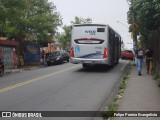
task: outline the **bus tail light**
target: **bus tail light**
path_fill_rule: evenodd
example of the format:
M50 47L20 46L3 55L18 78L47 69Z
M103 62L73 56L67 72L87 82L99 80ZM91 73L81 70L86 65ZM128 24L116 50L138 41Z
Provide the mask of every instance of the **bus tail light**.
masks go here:
M105 47L104 52L103 58L109 57L108 56L108 49L106 48Z
M73 46L70 50L70 56L73 57L74 57L74 51Z

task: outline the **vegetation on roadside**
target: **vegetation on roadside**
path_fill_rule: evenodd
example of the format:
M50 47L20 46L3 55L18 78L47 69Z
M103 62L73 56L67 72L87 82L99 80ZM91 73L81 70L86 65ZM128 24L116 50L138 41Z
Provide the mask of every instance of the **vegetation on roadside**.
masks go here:
M153 57L154 59L154 64L155 66L159 66L160 62L159 61L159 57L158 57L160 53L159 44L159 42L158 42L160 38L159 36L160 26L160 0L127 0L130 4L129 10L127 14L128 22L129 25L130 23L129 32L133 33L131 34L133 35L138 34L139 36L139 41L137 41L145 47L150 46L151 46L154 53ZM156 72L160 72L160 71L156 71Z
M127 72L126 76L123 77L123 81L120 83L119 90L119 94L118 95L122 96L122 93L123 95L125 88L126 90L127 82L128 78L129 80L130 72Z
M123 94L125 90L127 85L127 81L129 78L131 73L129 72L131 71L127 72L127 73L123 78L120 83L119 90L117 95L113 101L113 102L109 104L107 108L107 112L103 114L102 115L103 119L106 120L112 120L115 112L117 111L119 106L118 101L120 99L121 99Z
M160 73L159 73L155 70L154 69L153 76L153 80L156 80L158 84L158 87L160 87Z
M56 7L55 5L47 0L1 0L0 3L0 19L1 17L0 26L0 32L3 37L7 37L8 39L23 40L27 40L39 42L50 42L53 38L53 37L56 33L58 25L59 27L62 23L62 19L61 16L59 12L57 12Z
M134 24L136 24L137 31L140 36L141 43L148 44L149 41L151 37L152 33L160 27L160 1L158 0L132 0L131 3L128 13L128 23L131 24L129 28L130 28L129 32L134 32Z

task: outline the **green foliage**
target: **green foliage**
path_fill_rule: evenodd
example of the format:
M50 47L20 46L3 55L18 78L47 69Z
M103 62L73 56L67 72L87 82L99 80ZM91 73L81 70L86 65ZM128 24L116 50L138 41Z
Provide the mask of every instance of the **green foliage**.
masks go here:
M106 119L114 117L114 113L118 110L118 105L119 107L118 103L114 102L112 102L108 107L108 111L102 114L102 116L105 120Z
M126 79L128 78L123 78L123 81L120 83L119 90L123 89L122 90L126 89Z
M112 102L108 107L108 111L107 111L102 114L102 116L104 119L108 119L114 117L114 113L118 110L118 105L119 107L118 103L114 102Z
M71 38L71 26L64 25L63 28L64 32L59 35L58 38L58 43L59 41L62 45L63 49L67 50L65 49L69 50L68 46L69 46Z
M76 16L74 21L71 21L72 24L79 24L88 23L92 23L92 19L90 18L85 18L87 19L79 17Z
M153 76L153 79L156 80L160 79L160 76L158 72L155 72Z
M153 76L153 80L156 80L158 84L158 87L160 87L160 73L155 70L154 70L153 74L152 78Z
M143 40L143 42L147 42L147 41L149 38L150 32L156 30L160 27L160 1L158 0L132 0L130 8L128 12L128 23L131 24L133 23L133 21L137 23L139 26L139 30L141 37L142 35L141 40ZM130 31L131 32L132 32L131 28Z
M1 33L5 33L5 36L9 38L14 38L21 37L21 39L27 39L39 41L47 41L47 42L51 41L51 40L53 36L56 32L57 26L60 26L62 22L61 21L61 17L59 13L57 12L56 11L56 6L52 3L50 3L46 0L1 0L0 3L0 18L2 18L0 22L0 31Z
M117 110L119 105L115 102L111 103L108 107L108 110L111 111L116 111Z
M71 26L74 24L79 24L88 23L92 23L92 19L90 18L85 18L87 19L79 17L76 16L74 20L75 21L71 21L71 25L64 25L63 28L64 32L60 34L56 37L58 37L58 42L60 42L61 43L64 50L69 50L70 45L71 41Z

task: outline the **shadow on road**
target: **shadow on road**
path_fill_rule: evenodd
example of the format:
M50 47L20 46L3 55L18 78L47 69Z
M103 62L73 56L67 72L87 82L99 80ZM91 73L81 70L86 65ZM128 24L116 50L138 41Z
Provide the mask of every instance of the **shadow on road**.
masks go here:
M98 73L96 72L102 73L110 71L112 68L108 66L98 65L94 65L92 66L91 66L83 68L83 67L80 69L76 70L76 72L95 72Z

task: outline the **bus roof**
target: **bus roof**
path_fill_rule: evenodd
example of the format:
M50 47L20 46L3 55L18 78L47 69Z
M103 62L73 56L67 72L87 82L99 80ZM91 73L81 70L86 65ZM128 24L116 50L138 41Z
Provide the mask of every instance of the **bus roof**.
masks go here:
M72 27L76 27L87 26L96 26L107 27L107 26L111 29L120 37L122 36L117 32L110 26L107 24L97 24L91 23L87 23L85 24L76 24L72 25Z
M76 27L83 26L102 26L106 27L108 25L104 24L90 24L92 23L88 24L89 23L85 24L75 24L72 26Z

